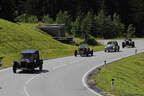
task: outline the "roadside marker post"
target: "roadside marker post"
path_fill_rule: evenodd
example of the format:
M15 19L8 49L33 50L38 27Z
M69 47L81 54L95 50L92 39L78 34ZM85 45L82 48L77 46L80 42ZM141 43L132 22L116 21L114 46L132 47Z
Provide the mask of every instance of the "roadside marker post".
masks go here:
M112 91L114 91L114 82L115 80L113 78L111 84L112 82Z
M99 71L98 76L99 80L101 80L101 68L98 68L98 73Z
M104 66L105 68L107 63L105 59L104 64Z
M137 55L137 49L135 49L135 55Z

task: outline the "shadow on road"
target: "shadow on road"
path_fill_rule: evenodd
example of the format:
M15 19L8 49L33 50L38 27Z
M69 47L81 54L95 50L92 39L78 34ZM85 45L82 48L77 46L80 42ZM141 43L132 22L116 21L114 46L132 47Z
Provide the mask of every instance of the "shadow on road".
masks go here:
M119 53L124 51L120 51L116 52L113 51L109 52L105 52L108 53Z
M18 74L39 74L44 73L48 73L49 71L44 69L44 70L41 71L37 70L27 70L19 71Z

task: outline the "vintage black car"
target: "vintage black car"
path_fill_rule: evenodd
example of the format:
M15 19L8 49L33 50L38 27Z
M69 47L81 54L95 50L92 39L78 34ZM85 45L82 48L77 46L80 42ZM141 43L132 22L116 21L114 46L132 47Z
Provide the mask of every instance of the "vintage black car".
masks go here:
M135 43L136 42L132 41L132 39L125 39L124 43L123 41L122 44L122 48L128 47L129 48L134 48L135 47Z
M78 52L77 51L76 49L75 51L75 55L76 57L78 53L79 54L81 56L93 56L93 48L91 51L89 47L85 45L81 45L79 49L78 48Z
M35 70L35 68L39 68L40 72L42 70L43 66L43 60L40 60L39 51L37 50L24 50L21 54L22 56L20 60L18 61L14 61L13 64L13 72L16 73L17 69L26 70Z
M119 46L117 41L109 41L106 46L105 48L105 52L119 52L120 48L120 46Z

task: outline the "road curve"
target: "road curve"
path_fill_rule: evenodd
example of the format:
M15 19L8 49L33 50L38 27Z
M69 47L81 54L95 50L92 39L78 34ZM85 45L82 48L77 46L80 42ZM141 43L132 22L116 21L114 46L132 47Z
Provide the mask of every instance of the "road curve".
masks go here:
M0 71L0 96L98 96L89 90L84 83L84 77L89 70L95 67L101 66L106 59L109 62L114 61L118 59L133 55L135 54L135 48L133 48L127 49L129 48L122 49L121 47L121 51L116 53L106 53L102 51L94 53L94 57L76 57L72 56L61 58L48 60L44 61L44 68L43 72L39 73L39 72L34 73L28 72L21 72L17 74L13 74L12 69L12 68L5 69ZM135 40L136 46L138 50L138 52L144 52L143 48L144 44L144 40ZM107 41L102 41L105 45ZM120 40L118 41L121 46L121 42Z

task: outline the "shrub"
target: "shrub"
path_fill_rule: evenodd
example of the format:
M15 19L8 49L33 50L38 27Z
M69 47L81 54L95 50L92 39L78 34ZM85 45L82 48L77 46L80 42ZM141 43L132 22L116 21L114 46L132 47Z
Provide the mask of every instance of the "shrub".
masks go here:
M28 15L24 13L24 14L21 15L15 18L16 23L17 22L21 22L26 23L27 21Z
M38 18L35 16L30 16L27 14L23 14L15 18L16 23L17 22L28 23L37 23L38 22Z
M38 18L35 16L30 16L29 18L28 16L27 23L37 23L38 22Z
M47 15L43 17L42 22L45 23L52 24L54 22L52 18L48 15Z
M85 42L89 45L94 45L92 46L97 45L98 45L98 43L95 39L94 37L90 36L88 36L88 38Z

